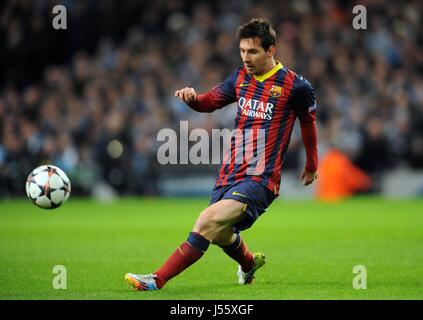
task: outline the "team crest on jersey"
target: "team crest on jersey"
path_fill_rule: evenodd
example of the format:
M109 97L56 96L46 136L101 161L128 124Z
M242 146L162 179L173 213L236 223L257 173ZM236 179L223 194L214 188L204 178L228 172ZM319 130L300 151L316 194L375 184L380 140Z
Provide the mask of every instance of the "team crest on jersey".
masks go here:
M273 84L269 92L271 96L277 98L275 97L280 97L282 93L282 87L274 85Z

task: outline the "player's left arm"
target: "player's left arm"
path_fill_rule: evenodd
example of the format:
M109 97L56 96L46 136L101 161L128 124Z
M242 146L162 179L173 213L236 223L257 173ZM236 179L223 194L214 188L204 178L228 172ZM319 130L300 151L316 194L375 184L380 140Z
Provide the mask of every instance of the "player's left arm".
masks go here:
M314 89L307 80L300 76L296 80L296 87L294 88L293 105L301 126L301 134L306 153L306 164L300 178L303 185L310 185L317 177L318 160L317 139L316 112L317 107L315 93Z
M197 94L193 88L186 88L179 90L175 91L175 96L179 97L183 101L190 107L194 110L200 112L207 112L209 113L222 108L231 103L236 101L235 90L235 83L238 72L236 69L229 77L227 77L224 81L207 92L202 94Z

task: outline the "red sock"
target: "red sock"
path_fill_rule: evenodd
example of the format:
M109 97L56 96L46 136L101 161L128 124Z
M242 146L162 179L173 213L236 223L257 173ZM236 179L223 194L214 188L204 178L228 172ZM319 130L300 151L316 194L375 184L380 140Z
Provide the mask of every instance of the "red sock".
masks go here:
M225 246L221 246L225 253L233 259L239 263L243 272L247 272L251 270L254 266L254 261L253 254L249 250L247 246L241 238L239 234L237 234L237 238L231 245Z
M153 273L157 276L156 284L159 289L164 286L165 283L180 273L201 258L209 246L210 242L199 234L192 231L189 236L187 241L181 244L175 251L166 261L159 270Z

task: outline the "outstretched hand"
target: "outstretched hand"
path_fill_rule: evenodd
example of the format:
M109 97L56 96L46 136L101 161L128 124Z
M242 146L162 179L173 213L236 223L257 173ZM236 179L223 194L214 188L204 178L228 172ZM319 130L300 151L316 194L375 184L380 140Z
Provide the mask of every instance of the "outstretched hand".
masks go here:
M175 93L174 95L186 103L194 102L197 98L197 96L195 90L192 88L185 87L185 88L175 91Z
M302 185L306 186L309 185L314 182L317 178L317 173L315 172L309 172L306 170L304 170L300 177L300 179L302 183Z

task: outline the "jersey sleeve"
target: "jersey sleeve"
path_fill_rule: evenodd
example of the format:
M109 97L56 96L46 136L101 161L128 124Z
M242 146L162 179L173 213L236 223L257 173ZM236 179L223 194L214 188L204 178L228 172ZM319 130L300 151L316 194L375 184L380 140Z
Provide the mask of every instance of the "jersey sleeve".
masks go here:
M236 101L235 89L238 70L236 70L221 83L210 90L206 93L198 95L196 100L188 104L191 108L197 111L202 112L212 112Z
M315 91L310 82L305 79L301 76L297 76L294 87L293 99L292 104L297 116L301 122L312 122L316 121L316 114L317 106L316 102Z
M300 122L302 138L306 153L306 162L305 169L309 172L316 172L318 167L317 135L316 118L316 108L317 110L316 99L314 89L308 81L301 76L297 76L294 83L294 90L292 103L297 116L299 118Z

